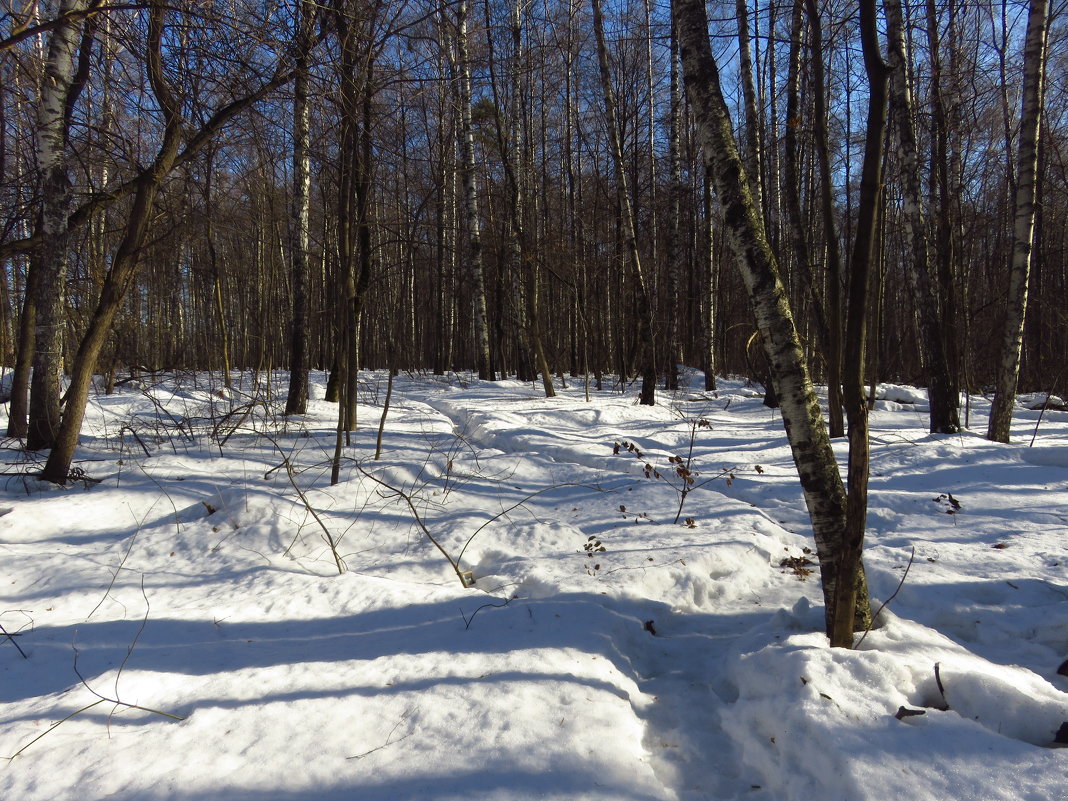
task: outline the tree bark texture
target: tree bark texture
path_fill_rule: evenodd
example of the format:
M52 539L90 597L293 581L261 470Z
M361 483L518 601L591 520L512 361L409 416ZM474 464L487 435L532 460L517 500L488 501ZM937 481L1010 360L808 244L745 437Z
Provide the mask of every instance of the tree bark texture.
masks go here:
M491 356L487 303L482 252L482 243L478 191L475 169L474 138L472 115L472 80L468 41L468 0L459 0L456 6L457 24L456 41L461 127L462 174L468 231L468 276L471 289L476 358L480 380L494 380L495 376Z
M958 151L949 147L950 119L959 116L958 88L961 78L953 74L954 52L959 45L957 30L958 0L948 0L948 30L943 33L939 23L939 13L935 0L926 0L926 36L930 61L931 182L938 205L935 216L935 292L941 326L942 347L948 367L949 387L945 392L959 398L961 386L961 365L959 337L958 298L965 292L958 282L960 221L960 166ZM950 87L943 87L942 48L948 49L950 56Z
M1007 293L1003 332L995 395L988 425L987 439L1007 443L1010 438L1012 417L1019 374L1034 232L1038 146L1044 90L1044 74L1049 15L1048 0L1030 0L1024 55L1024 80L1015 195L1014 235Z
M682 256L681 239L681 203L684 192L680 151L681 131L681 102L678 63L678 43L672 26L670 37L668 161L670 175L669 194L669 213L666 255L666 299L664 340L665 362L664 366L666 373L665 388L672 391L679 389L677 361L680 355L679 328L679 288Z
M754 80L751 41L748 18L749 13L747 0L736 0L736 16L738 28L739 62L739 70L743 99L745 122L745 142L744 161L754 202L759 210L764 210L764 197L762 175L763 152L762 133L757 96Z
M846 537L846 493L815 394L783 284L755 205L733 134L730 117L720 88L719 73L709 45L707 16L703 0L673 0L672 11L681 46L684 78L698 129L699 140L710 168L723 212L726 233L738 267L750 297L781 404L784 424L812 523L819 558L826 607L828 636L837 630L833 616L838 581L855 581L856 577L842 574L841 556ZM850 642L832 640L832 645L851 646Z
M66 322L65 307L69 230L67 222L71 200L71 186L67 164L68 109L72 106L76 90L74 57L82 24L73 16L85 10L86 0L62 0L57 13L63 21L54 28L50 38L38 112L37 156L42 178L40 210L37 229L41 238L41 246L30 267L35 274L30 284L34 292L32 302L35 314L33 340L20 343L20 350L32 351L27 447L32 450L52 448L61 422L60 383Z
M811 59L814 89L814 115L813 128L820 185L819 193L825 239L827 274L826 307L828 346L824 355L828 386L828 410L831 438L843 437L845 431L842 410L841 377L842 345L842 312L841 293L843 268L838 236L835 224L836 213L834 204L828 128L827 89L824 64L822 25L816 0L805 0L811 39Z
M812 304L812 317L820 350L824 355L833 352L828 316L823 301L823 297L816 283L801 202L801 177L798 169L799 153L798 130L801 126L800 92L801 74L801 55L804 31L804 0L795 0L792 13L791 32L787 76L787 119L783 151L784 192L790 236L793 247L797 271Z
M167 85L164 75L161 40L163 33L165 8L163 0L155 0L150 6L147 60L149 79L165 120L165 130L160 148L150 170L143 173L131 207L124 234L103 285L98 303L75 357L62 423L41 476L45 480L63 485L71 476L71 466L77 445L89 392L100 353L110 333L112 322L135 275L139 256L149 229L156 197L161 184L174 166L181 141L181 120L178 106Z
M869 285L872 266L876 259L883 190L882 176L887 108L888 69L881 56L878 39L875 0L860 0L861 41L868 84L868 113L854 249L849 271L847 320L843 364L843 396L848 424L849 454L847 492L847 529L840 556L840 569L843 575L863 576L861 562L866 525L869 466L869 425L864 383ZM870 623L866 592L857 604L858 581L840 581L836 588L832 644L851 645L855 622L861 628ZM852 612L859 607L858 617L853 621Z
M292 167L293 171L293 195L290 209L291 267L293 302L290 332L290 376L285 411L286 415L306 414L309 382L308 321L310 207L311 182L310 177L308 80L310 42L315 15L311 0L297 0L297 55L294 73L294 91L292 129L293 145Z

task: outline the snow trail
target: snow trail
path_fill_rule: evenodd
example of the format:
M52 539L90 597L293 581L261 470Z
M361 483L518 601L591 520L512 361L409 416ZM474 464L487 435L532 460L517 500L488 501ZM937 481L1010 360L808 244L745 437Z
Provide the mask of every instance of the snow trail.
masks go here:
M861 651L830 651L822 634L821 600L804 510L780 422L742 382L724 381L718 395L681 392L651 409L607 391L588 404L574 387L551 401L518 382L458 385L421 377L397 377L381 461L371 461L385 375L361 375L360 421L336 487L328 482L336 407L323 402L319 375L307 418L284 421L258 405L222 446L210 436L229 404L203 381L99 398L88 421L85 451L102 484L63 490L12 480L0 500L1 620L30 658L0 642L0 755L8 755L95 698L88 689L186 718L180 722L112 703L75 715L0 770L0 798L24 801L206 801L222 796L239 801L459 801L766 801L1005 800L1057 798L1068 779L1065 752L1048 747L1068 714L1068 678L1056 672L1068 654L1068 574L1064 543L1068 474L1059 455L1068 445L1068 423L1048 414L1038 449L993 445L975 436L929 437L923 429L921 392L894 387L873 413L872 501L866 561L876 598L894 593L916 545L908 579ZM669 457L690 455L699 479L675 525L679 496ZM465 588L413 518L412 512L475 583ZM339 577L319 523L331 532L348 571ZM1016 434L1030 433L1038 413L1024 410ZM160 420L180 420L182 433L165 436ZM309 505L294 493L283 456ZM130 430L151 448L145 459Z

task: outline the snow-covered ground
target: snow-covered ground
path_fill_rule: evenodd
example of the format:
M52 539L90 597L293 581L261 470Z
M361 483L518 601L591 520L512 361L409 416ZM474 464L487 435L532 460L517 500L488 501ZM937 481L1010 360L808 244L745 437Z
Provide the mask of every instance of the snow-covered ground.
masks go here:
M977 433L929 437L922 391L887 386L874 414L867 570L875 604L896 595L856 651L828 649L807 521L779 418L739 381L723 381L720 392L661 394L656 408L638 406L635 391L585 391L579 382L547 400L531 385L399 376L378 461L372 460L386 377L362 375L360 419L336 486L328 485L337 406L323 402L321 376L305 419L277 417L285 376L277 376L271 397L229 396L205 375L173 377L92 400L78 467L100 484L59 489L28 480L13 448L0 489L0 622L13 639L0 635L0 757L0 800L13 801L114 799L211 801L524 799L828 801L1063 798L1068 782L1068 751L1052 746L1068 734L1068 615L1068 416L1048 411L1028 448L1039 413L1019 407L1012 446L988 443ZM683 500L673 457L688 461L695 487ZM987 402L971 398L972 431L984 431ZM346 570L339 576L328 533Z

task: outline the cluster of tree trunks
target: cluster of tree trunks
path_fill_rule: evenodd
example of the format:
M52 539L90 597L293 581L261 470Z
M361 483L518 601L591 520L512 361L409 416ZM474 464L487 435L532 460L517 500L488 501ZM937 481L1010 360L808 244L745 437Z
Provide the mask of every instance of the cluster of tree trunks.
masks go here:
M862 0L853 17L811 0L794 0L787 15L774 3L736 1L727 29L737 44L737 70L721 72L712 54L708 16L701 0L673 0L669 11L646 0L604 8L600 0L560 0L537 8L520 0L461 0L397 7L379 0L236 0L217 15L188 0L131 5L99 0L28 2L0 43L0 196L0 356L14 365L7 434L48 455L43 476L68 482L94 375L124 364L220 370L229 389L232 369L289 367L286 415L307 411L309 369L330 368L329 398L339 402L337 456L356 426L359 368L474 369L484 381L514 375L554 395L554 376L616 373L621 390L640 377L640 403L656 403L658 379L677 392L680 361L700 367L711 392L717 372L743 371L750 341L762 342L768 394L780 406L816 535L832 642L844 646L869 617L862 565L870 387L883 378L918 381L928 389L932 434L960 431L962 390L994 389L987 437L1008 442L1019 384L1051 390L1067 357L1063 312L1068 283L1067 234L1043 220L1068 212L1068 175L1060 116L1044 115L1050 59L1051 10L1046 0L1029 0L1026 24L1012 25L1010 7ZM843 483L829 441L849 433L849 474ZM868 102L864 121L852 119L857 92ZM827 385L826 420L811 377Z

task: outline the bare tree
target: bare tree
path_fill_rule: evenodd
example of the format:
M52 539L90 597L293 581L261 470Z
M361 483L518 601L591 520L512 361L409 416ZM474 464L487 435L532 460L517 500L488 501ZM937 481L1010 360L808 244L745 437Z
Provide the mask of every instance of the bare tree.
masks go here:
M645 405L654 405L656 377L655 356L652 339L652 313L651 302L638 250L634 211L623 158L623 149L616 114L616 106L605 40L603 17L600 0L592 0L594 30L610 146L616 173L617 196L622 216L624 247L624 257L629 265L634 287L638 330L639 366L642 376L640 402Z
M999 442L1009 442L1019 373L1033 244L1039 133L1041 128L1049 12L1048 0L1030 0L1024 55L1024 81L1016 175L1014 233L1001 347L998 363L996 390L988 426L987 439Z
M784 192L789 231L793 247L796 270L808 294L812 309L812 317L820 350L826 357L839 346L832 342L829 318L816 282L802 204L801 172L799 168L801 149L798 133L802 127L801 90L801 56L804 32L804 0L795 0L793 6L787 76L787 119L783 150ZM829 379L829 399L833 398L834 382ZM831 401L831 419L834 420L834 405Z
M679 385L677 364L680 354L679 317L679 289L682 255L681 207L684 190L680 148L682 133L682 108L678 62L678 44L673 24L670 31L669 54L670 61L669 70L668 163L670 178L667 196L668 200L668 222L666 256L666 319L664 339L666 377L664 386L669 390L677 390Z
M310 207L311 186L309 144L309 104L308 91L309 69L309 53L316 13L314 4L309 0L295 0L295 27L296 49L292 127L293 153L292 157L293 189L290 211L290 250L293 304L290 332L290 378L285 411L287 415L304 414L307 409L309 374L308 331Z
M763 134L754 79L748 5L746 0L736 0L735 9L738 28L737 35L739 50L739 71L743 100L745 123L745 140L744 160L750 184L750 189L758 209L763 210L765 206L762 176L763 152Z
M268 80L252 88L249 93L224 103L212 113L203 111L204 124L192 134L187 132L180 99L168 75L172 72L165 63L166 56L178 52L164 45L167 13L181 13L164 0L152 0L149 6L145 45L145 71L149 87L163 125L155 155L147 166L138 168L133 178L123 182L113 191L110 201L93 206L95 210L108 207L119 197L132 197L119 244L112 258L96 304L75 356L61 423L42 475L47 480L62 484L68 480L94 373L116 316L129 289L134 282L153 221L161 186L178 164L188 161L211 141L227 122L288 80L293 71L284 56Z
M468 231L468 275L471 287L477 368L481 380L491 380L495 378L490 349L489 325L482 252L482 242L478 187L475 171L475 149L472 115L472 79L468 37L468 25L469 7L468 0L460 0L456 3L455 56L450 55L453 71L457 79L461 120L461 166Z
M527 139L525 127L522 123L523 109L522 77L524 61L522 41L524 18L522 0L513 0L510 9L509 29L511 46L511 99L507 114L508 130L506 134L502 110L501 93L498 89L490 7L488 0L484 3L488 44L488 68L495 109L493 117L498 149L503 166L509 199L507 213L509 244L508 280L510 293L508 303L517 337L517 373L520 380L532 381L540 371L544 391L547 397L555 396L552 378L539 330L537 288L533 283L528 287L525 274L527 265L531 260L524 224L526 187L524 182Z
M875 0L861 0L859 14L861 43L868 84L868 113L854 248L849 270L847 319L843 365L843 396L848 424L849 453L848 466L846 530L839 554L839 566L844 574L863 576L861 561L866 523L869 468L869 423L864 381L867 329L868 297L872 265L876 259L878 240L876 234L881 214L883 187L884 138L887 116L887 87L889 71L880 53ZM840 582L835 589L832 641L842 644L852 641L853 622L844 612L855 608L858 582Z
M827 91L824 63L822 24L816 0L804 0L810 30L815 107L813 131L816 150L817 167L820 179L819 199L824 232L827 272L826 316L827 348L824 355L828 385L828 409L831 438L844 436L845 431L842 410L841 371L842 351L842 309L841 296L843 268L836 222L828 126Z
M147 45L147 75L165 124L162 140L151 169L143 174L129 213L123 239L115 255L103 286L95 312L76 356L61 426L41 476L46 480L62 484L68 480L94 372L113 320L136 270L140 253L148 233L157 194L162 183L173 167L181 145L182 121L179 105L165 77L162 42L164 31L165 4L163 0L152 0L149 10Z
M19 344L22 370L33 366L29 387L29 421L26 432L29 449L45 449L52 446L60 425L60 380L66 322L65 307L69 229L67 219L72 197L72 184L68 169L67 143L73 107L85 83L88 67L87 57L74 61L84 24L80 15L87 10L88 0L61 0L56 23L51 31L38 109L37 156L41 177L41 201L36 232L43 243L32 259L24 312L23 335ZM12 414L9 433L18 434L22 426L21 411L16 408ZM15 377L15 393L20 395L26 380L21 375ZM83 50L91 47L93 35L91 26L83 43Z
M861 564L848 561L848 538L846 493L817 400L776 260L764 232L733 133L730 116L721 90L719 72L709 44L707 14L702 0L673 0L672 11L681 46L684 77L706 160L710 164L734 260L748 291L781 404L784 423L811 520L819 558L826 609L827 632L833 646L851 647L854 627L864 627L871 617Z
M900 171L901 189L906 222L903 232L905 254L910 259L907 270L915 300L918 340L926 373L930 408L930 432L935 433L954 433L960 430L959 414L959 395L950 375L950 366L946 356L942 322L931 278L930 253L926 224L927 218L921 184L922 175L913 116L914 112L909 79L909 60L904 37L904 26L900 0L884 0L889 48L891 109L900 147L901 164Z

